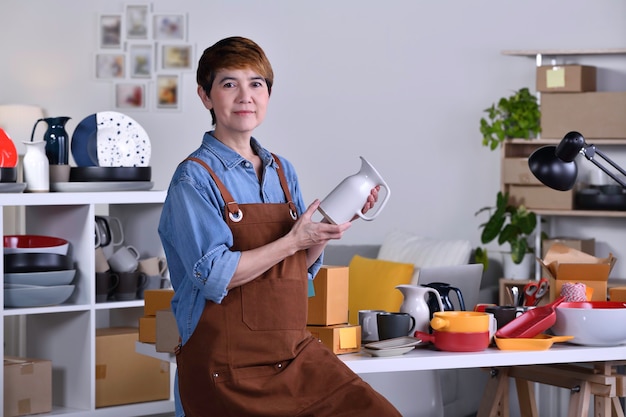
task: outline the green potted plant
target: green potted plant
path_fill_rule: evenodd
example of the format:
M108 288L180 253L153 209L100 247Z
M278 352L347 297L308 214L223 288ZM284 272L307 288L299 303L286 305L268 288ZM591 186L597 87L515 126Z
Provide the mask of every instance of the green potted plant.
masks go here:
M483 137L482 145L489 147L491 150L495 150L504 140L512 138L522 138L529 139L535 137L541 131L540 124L540 112L537 98L525 87L514 92L511 96L502 98L484 111L488 115L480 119L480 131Z
M537 223L537 218L535 213L527 209L522 205L515 206L509 203L509 193L498 192L495 207L491 206L482 208L475 213L476 216L486 211L490 211L490 218L478 227L482 229L481 236L481 240L482 244L487 244L497 239L499 245L509 244L510 249L510 258L514 264L521 264L524 259L526 254L530 254L534 253L534 249L529 243L529 237L535 230ZM488 265L488 256L487 249L479 246L475 251L475 261L483 264L487 269Z

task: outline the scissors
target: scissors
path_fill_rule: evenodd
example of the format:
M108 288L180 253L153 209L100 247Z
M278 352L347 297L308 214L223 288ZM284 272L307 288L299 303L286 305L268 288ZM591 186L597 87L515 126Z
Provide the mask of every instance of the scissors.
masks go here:
M524 306L535 306L539 303L541 299L547 292L549 288L549 281L545 278L541 278L540 280L528 283L524 286Z

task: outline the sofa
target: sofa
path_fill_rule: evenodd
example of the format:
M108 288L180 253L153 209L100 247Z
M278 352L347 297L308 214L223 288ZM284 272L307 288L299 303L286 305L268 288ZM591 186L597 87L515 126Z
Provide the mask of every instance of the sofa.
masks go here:
M382 374L369 374L360 376L367 382L384 395L398 408L404 417L462 417L475 415L488 377L487 373L478 369L461 369L455 370L424 371ZM421 266L442 266L472 261L472 249L468 241L460 240L443 240L420 237L404 231L391 231L380 245L366 244L345 245L341 244L329 244L325 250L324 265L354 265L353 260L360 257L372 260L413 263L416 274ZM479 295L479 303L497 303L498 295L498 282L502 274L501 263L496 259L490 259L489 268L483 272ZM352 286L354 276L349 279Z

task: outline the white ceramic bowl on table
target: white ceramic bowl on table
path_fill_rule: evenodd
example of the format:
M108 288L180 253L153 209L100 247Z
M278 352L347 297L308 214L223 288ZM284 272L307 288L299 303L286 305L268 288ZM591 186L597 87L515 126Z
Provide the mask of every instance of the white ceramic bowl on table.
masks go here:
M570 342L576 344L590 346L614 346L626 344L626 326L622 325L626 322L626 304L622 302L597 301L589 302L563 302L556 309L556 323L551 329L554 334L559 336L566 335L575 336Z
M4 235L4 254L27 253L53 253L63 255L67 255L69 247L69 242L65 239L51 236L33 235Z

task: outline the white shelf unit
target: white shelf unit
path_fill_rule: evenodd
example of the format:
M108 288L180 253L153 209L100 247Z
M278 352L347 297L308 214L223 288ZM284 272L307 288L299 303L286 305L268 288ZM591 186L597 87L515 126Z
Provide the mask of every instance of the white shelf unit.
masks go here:
M44 193L0 194L0 228L4 236L5 208L22 207L25 233L63 237L70 242L70 252L77 272L73 282L76 288L70 299L61 305L33 308L4 308L4 291L0 297L3 306L0 327L4 355L15 355L52 360L52 390L53 412L43 415L93 416L140 416L174 412L174 399L100 408L95 408L95 328L117 326L138 326L138 318L143 315L143 300L120 302L95 303L95 261L94 240L95 216L102 207L111 215L119 218L124 229L125 243L135 246L143 257L163 255L157 227L166 191L123 192ZM7 320L19 320L19 335L14 331L7 337L5 330ZM4 283L4 255L0 259L0 272ZM4 376L0 373L0 393L4 390ZM5 340L6 337L21 340Z

